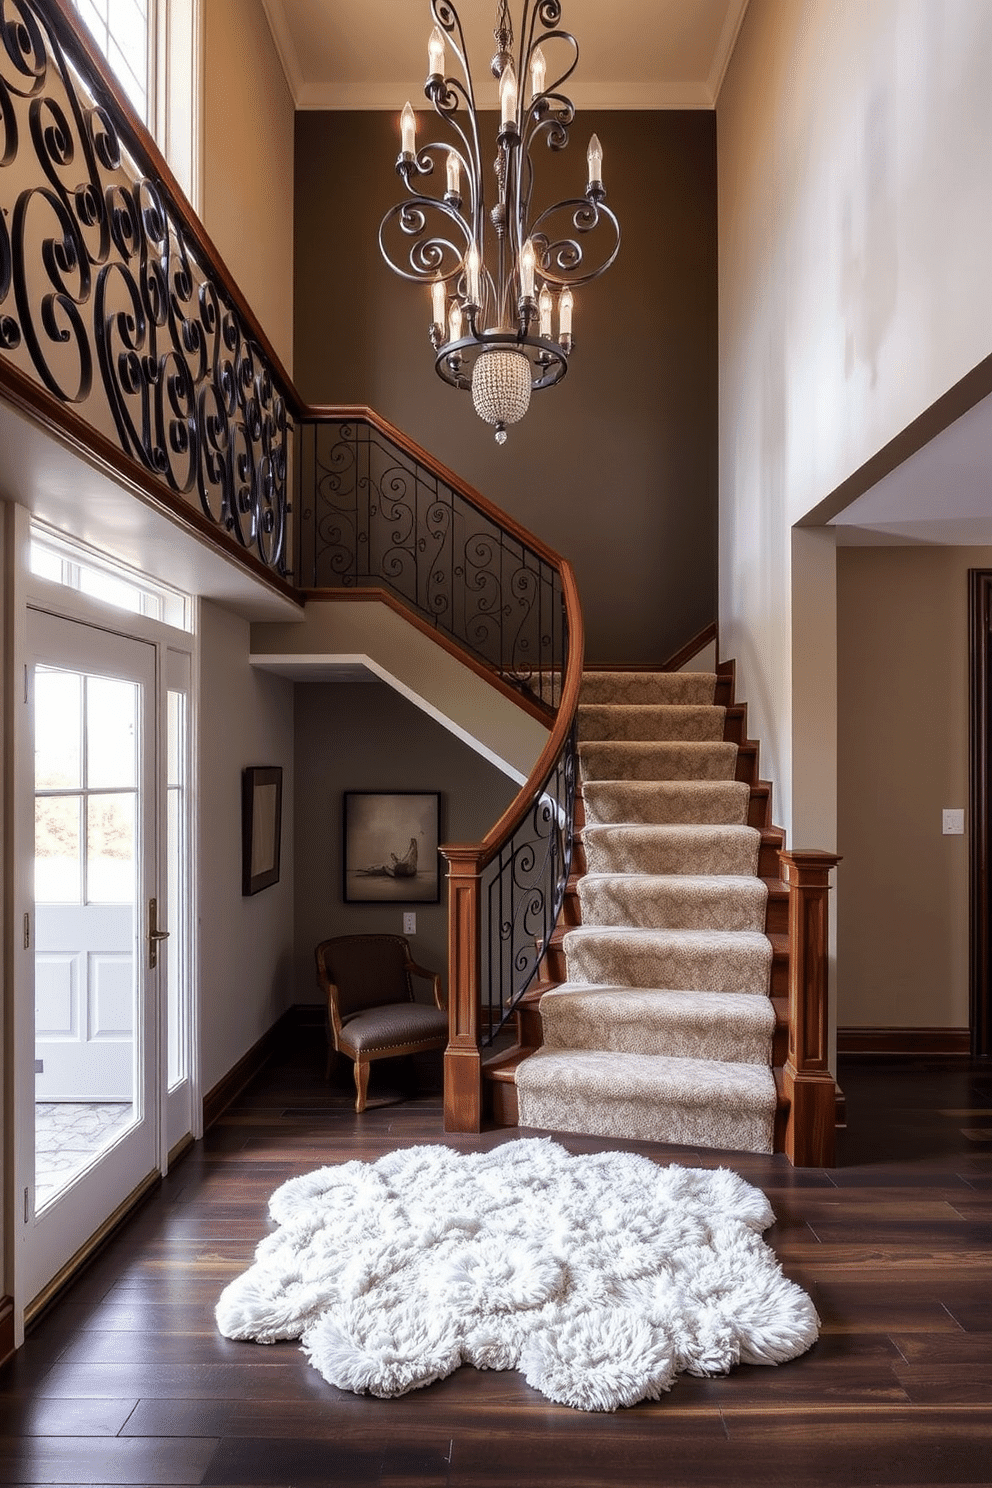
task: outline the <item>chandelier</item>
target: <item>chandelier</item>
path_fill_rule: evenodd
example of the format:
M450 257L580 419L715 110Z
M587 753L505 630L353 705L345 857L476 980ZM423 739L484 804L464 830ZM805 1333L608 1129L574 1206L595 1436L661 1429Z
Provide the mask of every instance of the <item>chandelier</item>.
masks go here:
M526 414L532 391L556 385L566 373L573 346L574 289L599 276L616 259L621 235L617 219L605 204L601 145L593 134L587 152L587 182L584 193L533 213L534 147L542 139L553 152L565 149L576 110L561 88L577 67L578 43L560 24L561 0L524 0L519 48L516 52L508 0L498 0L491 71L498 84L498 123L493 181L483 166L479 108L459 15L450 0L429 0L435 24L428 43L428 73L424 92L447 129L449 140L417 145L417 117L408 101L401 115L401 148L395 167L409 194L387 212L380 225L379 244L386 262L398 275L429 287L435 370L449 385L472 393L475 409L504 444L508 427ZM462 76L445 75L448 47L457 59ZM557 75L549 82L549 53ZM437 190L426 194L431 177Z

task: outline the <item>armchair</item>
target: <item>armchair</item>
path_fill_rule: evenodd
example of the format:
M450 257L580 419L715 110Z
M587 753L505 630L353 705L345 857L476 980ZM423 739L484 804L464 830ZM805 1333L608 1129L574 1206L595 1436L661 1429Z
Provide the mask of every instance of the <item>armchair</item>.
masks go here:
M332 1050L353 1059L357 1114L365 1109L370 1062L447 1046L448 1020L442 997L440 976L414 963L407 939L399 935L344 935L323 941L315 950L318 985L327 999L328 1027L328 1053L325 1077L329 1077ZM428 978L433 984L434 1005L416 1002L413 995L412 976Z

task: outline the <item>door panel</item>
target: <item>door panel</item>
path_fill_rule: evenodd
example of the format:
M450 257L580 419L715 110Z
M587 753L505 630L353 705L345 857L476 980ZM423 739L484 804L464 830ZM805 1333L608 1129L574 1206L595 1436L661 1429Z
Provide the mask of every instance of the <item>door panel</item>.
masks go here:
M156 763L156 647L94 626L28 610L28 644L32 734L35 745L35 837L34 986L35 1126L33 1181L25 1184L22 1260L27 1298L34 1296L159 1164L159 1029L157 975L147 969L146 907L157 886L158 793Z

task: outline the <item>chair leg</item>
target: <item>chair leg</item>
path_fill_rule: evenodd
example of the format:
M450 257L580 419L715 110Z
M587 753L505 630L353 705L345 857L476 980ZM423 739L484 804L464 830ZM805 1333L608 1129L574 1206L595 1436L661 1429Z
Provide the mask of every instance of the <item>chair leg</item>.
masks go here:
M354 1077L357 1095L355 1109L358 1114L362 1113L365 1108L370 1065L367 1061L356 1060L354 1064Z

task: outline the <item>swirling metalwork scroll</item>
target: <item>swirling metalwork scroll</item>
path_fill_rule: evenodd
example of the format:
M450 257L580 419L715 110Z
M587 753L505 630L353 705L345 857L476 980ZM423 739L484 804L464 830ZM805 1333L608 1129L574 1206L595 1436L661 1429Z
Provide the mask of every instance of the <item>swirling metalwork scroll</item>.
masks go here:
M499 1032L535 978L561 910L572 861L576 783L576 727L574 723L565 746L552 767L527 817L485 870L483 886L483 945L485 956L487 1003L483 1007L483 1025L490 1042Z
M41 385L58 404L68 405L173 494L197 505L204 515L272 570L286 576L290 554L288 482L289 446L293 429L286 394L267 356L160 178L159 166L109 94L61 15L37 0L0 0L0 354Z
M300 455L302 488L307 494L300 515L300 576L305 587L386 587L431 625L458 643L485 667L552 708L565 654L560 574L549 561L367 421L326 419L301 425Z

